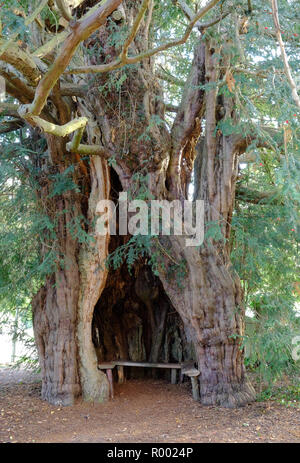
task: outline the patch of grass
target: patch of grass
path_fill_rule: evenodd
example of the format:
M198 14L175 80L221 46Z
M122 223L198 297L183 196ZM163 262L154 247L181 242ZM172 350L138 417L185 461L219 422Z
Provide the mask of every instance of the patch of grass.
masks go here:
M275 401L285 406L290 407L300 408L300 385L298 380L298 384L294 384L267 389L260 393L257 397L257 401L264 401L268 400Z

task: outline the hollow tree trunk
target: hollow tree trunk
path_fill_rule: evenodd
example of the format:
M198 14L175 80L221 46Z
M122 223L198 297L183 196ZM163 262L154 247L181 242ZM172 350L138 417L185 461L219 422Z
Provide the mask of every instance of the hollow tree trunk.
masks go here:
M169 198L182 200L187 197L187 189L195 157L195 147L201 133L201 119L205 120L205 134L204 149L200 152L199 197L205 201L205 223L220 224L221 239L210 239L199 249L186 247L184 237L165 237L160 239L168 254L174 257L178 264L177 272L183 262L186 269L181 289L176 280L170 280L162 270L159 276L167 294L192 336L200 370L201 400L203 404L217 404L230 407L242 405L254 399L254 392L246 379L241 342L243 331L243 313L242 293L239 281L231 268L228 245L232 212L234 205L237 162L236 148L230 135L223 135L216 125L222 119L236 121L237 116L234 111L234 100L231 94L218 96L218 81L223 78L230 64L228 54L222 55L222 48L208 40L204 40L196 46L195 56L171 134L167 132L164 125L158 126L152 123L153 117L164 118L164 107L154 102L161 101L161 90L154 76L151 60L144 60L137 69L128 70L121 101L118 92L113 91L105 98L99 93L95 96L101 117L98 121L107 145L116 152L115 167L124 191L139 192L140 185L136 180L135 172L148 173L150 195L157 199ZM120 125L113 108L119 102L119 117L123 120ZM100 75L98 82L104 86L106 77ZM146 138L144 132L145 123L149 125ZM210 84L205 93L202 88L203 84ZM125 11L131 16L134 6ZM167 268L171 265L167 258L164 263ZM126 144L126 158L123 153ZM110 50L113 59L114 50Z
M180 105L171 132L163 122L165 109L162 90L156 78L152 59L146 59L126 69L126 79L121 79L123 70L117 70L114 76L103 74L86 81L90 87L86 97L78 100L78 113L89 116L88 143L100 145L114 153L113 167L118 175L123 191L130 191L134 199L143 191L144 177L148 178L149 198L187 200L187 192L196 152L195 148L205 124L204 143L199 155L198 198L205 200L205 223L220 224L221 239L211 238L199 248L185 246L185 237L160 237L160 244L167 252L160 256L169 271L176 261L175 272L183 271L182 285L161 268L160 279L169 298L192 337L200 371L201 403L231 407L245 404L254 399L254 392L246 379L241 342L244 315L241 286L231 268L228 244L232 212L234 205L237 160L236 148L230 135L224 135L218 127L220 119L236 121L232 95L218 96L218 82L223 79L230 64L228 56L222 56L222 48L203 37L195 48L194 59ZM94 245L88 248L73 241L64 226L59 232L61 250L71 264L56 272L35 300L35 331L43 373L43 397L54 403L59 400L66 404L71 402L81 388L85 399L104 400L109 393L105 376L96 371L96 357L93 350L91 325L93 312L104 288L107 276L103 263L108 251L108 238L95 237ZM84 213L90 221L96 218L96 202L109 197L109 174L106 161L96 158L90 161L88 200ZM118 56L119 51L108 41L110 29L104 26L85 43L82 50L98 46L98 55L93 57L93 64L108 62ZM135 53L142 53L148 38L149 17L147 17L131 47ZM131 25L141 2L124 1L124 21ZM82 212L83 202L75 198L76 216ZM123 80L122 93L113 80ZM65 207L66 198L63 194L61 208ZM62 166L63 154L57 163ZM94 229L90 226L88 232L93 235ZM99 90L108 87L109 93ZM209 84L204 91L203 84ZM158 356L154 350L151 355ZM161 331L164 324L161 319Z

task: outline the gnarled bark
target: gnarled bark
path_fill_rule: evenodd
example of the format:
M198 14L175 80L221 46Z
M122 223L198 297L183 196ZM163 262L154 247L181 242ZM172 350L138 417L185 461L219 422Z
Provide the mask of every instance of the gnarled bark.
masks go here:
M58 218L56 225L57 239L56 245L57 249L57 259L64 255L63 263L57 261L57 268L54 274L48 278L45 285L34 299L32 304L33 308L34 331L38 349L42 375L42 398L54 404L65 405L70 405L81 392L77 358L78 354L78 348L76 339L77 312L79 289L79 271L77 258L78 252L78 247L68 225L80 211L78 200L71 191L54 198L54 208ZM63 150L63 143L49 135L48 142L49 154L54 162L61 157ZM42 187L41 196L48 197L49 192L48 183ZM48 201L47 206L53 210L53 199ZM42 249L42 253L47 252Z

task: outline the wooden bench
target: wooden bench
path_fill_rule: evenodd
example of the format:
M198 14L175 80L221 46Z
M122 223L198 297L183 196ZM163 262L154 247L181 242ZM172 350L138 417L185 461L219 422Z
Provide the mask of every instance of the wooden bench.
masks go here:
M156 368L167 368L171 369L171 384L176 384L177 380L177 370L181 370L181 376L186 375L190 377L192 385L193 397L195 400L199 400L200 397L199 392L199 386L198 379L200 372L192 363L185 363L181 364L175 363L158 363L142 362L138 362L123 360L118 360L109 362L102 363L98 363L98 370L105 370L108 380L110 388L110 395L113 400L114 394L113 379L112 370L117 366L118 376L118 382L123 384L124 380L124 367L127 366L133 367Z

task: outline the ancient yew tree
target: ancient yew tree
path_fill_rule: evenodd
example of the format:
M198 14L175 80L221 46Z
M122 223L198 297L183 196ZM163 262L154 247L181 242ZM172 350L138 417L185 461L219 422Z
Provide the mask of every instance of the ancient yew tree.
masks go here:
M0 39L0 75L5 79L7 99L1 104L2 134L21 130L25 158L32 161L36 207L48 218L47 226L41 226L38 236L40 262L50 262L43 284L32 300L34 331L42 374L42 397L52 403L68 405L81 393L85 400L103 401L108 398L108 383L105 375L97 369L97 362L120 358L136 360L198 362L201 402L229 407L241 406L254 400L254 390L246 378L242 341L244 332L244 307L242 284L231 263L231 223L235 208L236 195L251 202L263 200L263 192L252 192L243 187L239 167L240 159L260 149L274 150L276 131L271 125L259 131L254 116L242 111L244 95L251 101L250 92L245 91L244 75L251 79L252 88L268 77L267 70L254 70L255 54L251 47L256 34L265 35L258 18L262 10L259 2L215 0L207 1L105 0L50 0L39 2L20 2L20 6L7 2L2 15L2 35ZM185 236L158 236L140 237L100 235L96 233L97 205L102 198L117 201L121 192L127 192L131 199L186 200L191 195L205 201L205 224L211 225L216 232L208 234L200 247L185 247ZM270 33L267 40L276 42L276 33ZM281 147L276 150L280 159Z

